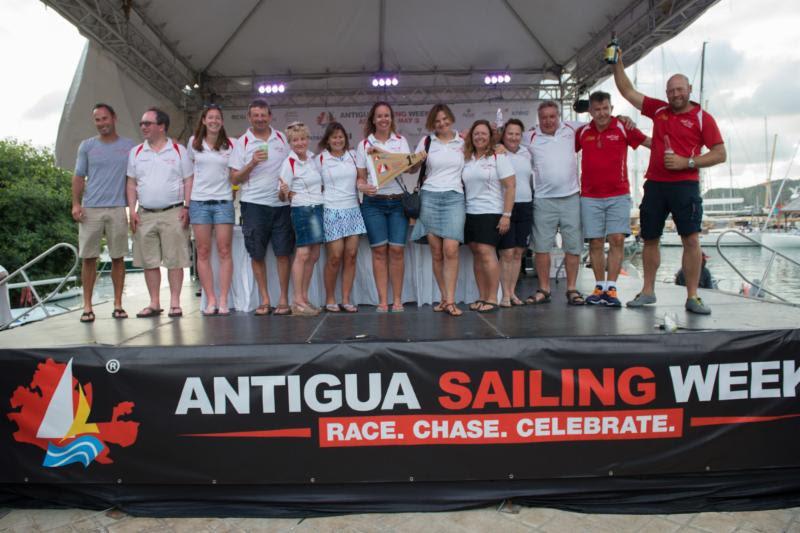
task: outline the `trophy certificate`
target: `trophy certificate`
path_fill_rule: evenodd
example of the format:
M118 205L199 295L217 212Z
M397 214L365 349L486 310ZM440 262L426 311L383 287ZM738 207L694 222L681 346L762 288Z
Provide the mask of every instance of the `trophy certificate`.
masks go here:
M368 155L372 163L377 181L377 187L380 187L422 161L426 155L425 151L413 154L401 153L392 153L376 150Z

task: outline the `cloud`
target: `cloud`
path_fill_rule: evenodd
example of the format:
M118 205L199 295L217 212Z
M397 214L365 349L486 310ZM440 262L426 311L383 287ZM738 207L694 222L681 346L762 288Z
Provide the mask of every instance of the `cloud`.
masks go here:
M40 120L62 112L67 92L66 90L57 90L45 94L32 106L23 113L22 118L28 120Z

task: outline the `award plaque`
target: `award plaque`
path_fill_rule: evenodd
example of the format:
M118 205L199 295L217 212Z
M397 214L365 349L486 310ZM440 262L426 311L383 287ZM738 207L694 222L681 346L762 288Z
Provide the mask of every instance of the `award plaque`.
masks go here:
M423 160L426 155L425 151L413 154L393 153L375 150L369 156L373 163L378 183L377 186L380 187Z

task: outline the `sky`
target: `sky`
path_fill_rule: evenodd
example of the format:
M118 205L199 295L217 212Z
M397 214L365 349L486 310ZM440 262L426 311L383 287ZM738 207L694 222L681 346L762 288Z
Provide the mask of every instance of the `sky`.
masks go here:
M664 98L665 79L672 73L683 72L694 84L693 99L699 99L701 43L707 42L704 102L708 111L717 119L728 149L729 162L706 171L706 187L743 187L765 181L769 152L774 134L779 134L772 179L781 179L787 173L795 146L800 140L800 48L796 40L800 26L800 3L795 0L721 0L683 32L638 62L638 68L628 67L629 76L637 79L637 89L650 96ZM86 41L69 22L37 0L3 0L0 4L0 50L25 50L25 53L3 54L4 83L0 85L0 138L13 137L47 147L54 146L61 112L76 68ZM615 112L636 117L636 111L624 102L609 80L599 87L612 93ZM800 157L795 157L789 178L800 176ZM647 133L651 127L649 118L638 118L637 123ZM647 153L639 157L641 172L646 164ZM769 149L765 140L765 117L767 125Z

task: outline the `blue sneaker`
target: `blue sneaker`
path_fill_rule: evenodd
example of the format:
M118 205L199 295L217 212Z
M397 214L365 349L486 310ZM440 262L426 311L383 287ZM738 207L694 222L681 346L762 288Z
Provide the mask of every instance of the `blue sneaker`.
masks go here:
M620 300L618 299L616 287L613 287L603 292L602 299L604 304L609 307L621 307L622 305Z
M605 305L604 292L601 285L597 285L591 295L586 298L586 303L590 305Z

